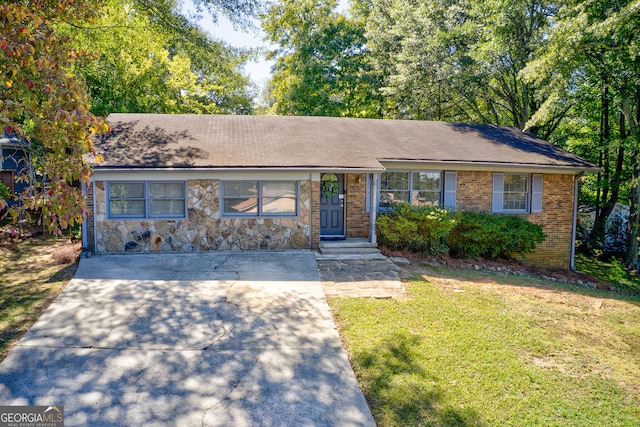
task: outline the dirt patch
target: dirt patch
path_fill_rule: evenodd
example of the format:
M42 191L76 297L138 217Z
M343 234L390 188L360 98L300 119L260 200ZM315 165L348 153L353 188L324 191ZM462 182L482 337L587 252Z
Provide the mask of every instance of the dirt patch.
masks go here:
M406 251L390 251L383 248L381 251L385 256L397 256L407 258L414 265L425 264L435 266L441 266L453 269L460 270L478 271L489 272L505 275L526 276L548 281L569 284L610 291L615 290L615 287L609 283L601 281L589 275L567 269L554 269L538 267L529 265L513 260L480 260L459 259L448 257L435 257L427 256Z

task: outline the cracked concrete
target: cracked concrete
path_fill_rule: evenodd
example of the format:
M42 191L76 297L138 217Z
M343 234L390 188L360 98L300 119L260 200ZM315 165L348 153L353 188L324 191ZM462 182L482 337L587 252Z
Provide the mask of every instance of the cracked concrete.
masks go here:
M309 252L239 253L104 255L82 260L76 276L0 366L0 402L6 405L65 405L65 425L136 425L271 426L307 425L371 426L375 425L346 356L325 300L313 254Z

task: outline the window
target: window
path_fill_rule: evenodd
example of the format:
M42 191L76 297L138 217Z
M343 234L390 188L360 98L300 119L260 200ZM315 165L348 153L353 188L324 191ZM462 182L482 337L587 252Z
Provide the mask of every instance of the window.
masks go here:
M230 216L296 216L298 201L298 181L223 181L223 214Z
M528 205L528 175L523 175L505 174L504 177L503 206L503 211L527 211Z
M512 174L496 173L493 177L493 212L519 213L538 212L542 211L542 174Z
M109 203L109 218L184 218L186 209L185 182L110 182L108 187Z
M391 171L381 174L380 187L379 212L389 212L396 204L410 201L413 206L437 206L443 203L443 174L439 171L414 171L408 172ZM455 184L453 187L453 205L450 207L455 207ZM455 172L450 175L455 181Z
M440 204L441 184L441 176L440 172L412 172L412 190L411 204L415 206L435 206Z

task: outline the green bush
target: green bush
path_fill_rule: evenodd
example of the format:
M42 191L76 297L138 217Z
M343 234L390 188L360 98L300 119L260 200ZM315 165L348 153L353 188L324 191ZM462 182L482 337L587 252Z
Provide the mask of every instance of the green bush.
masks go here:
M444 237L456 224L455 214L445 209L434 207L421 207L411 206L408 202L395 206L391 214L379 216L377 220L377 231L380 244L392 250L405 249L432 255L440 255L448 253L448 248L444 242Z
M523 255L534 250L537 244L541 243L546 237L541 227L517 216L488 214L484 213L460 212L456 225L446 237L446 243L450 248L453 255L465 258L513 258L516 254Z
M12 199L12 195L10 189L7 185L2 182L0 182L0 199L7 200L8 200Z

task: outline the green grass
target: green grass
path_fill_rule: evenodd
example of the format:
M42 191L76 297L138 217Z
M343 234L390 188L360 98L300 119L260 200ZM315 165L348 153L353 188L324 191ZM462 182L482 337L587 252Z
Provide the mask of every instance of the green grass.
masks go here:
M613 257L610 261L604 261L600 260L580 254L576 254L575 263L576 269L592 276L600 280L613 284L622 292L634 294L640 294L640 278L636 271L630 271L626 270L621 262Z
M23 336L57 296L73 276L76 269L77 263L61 263L55 259L66 258L74 258L78 253L79 249L78 245L72 245L67 241L44 239L24 241L15 245L4 241L0 247L0 361L4 359L16 342Z
M331 299L330 304L359 381L379 426L640 426L640 321L640 306L637 299L613 299L604 293L565 286L559 287L535 280L465 272L463 277L453 270L427 271L425 275L407 283L407 298L402 300Z

